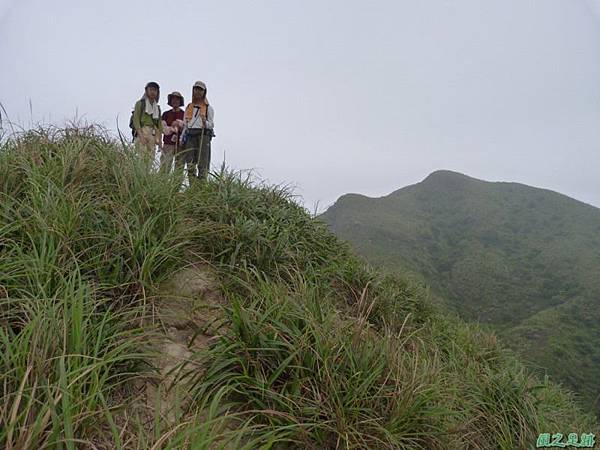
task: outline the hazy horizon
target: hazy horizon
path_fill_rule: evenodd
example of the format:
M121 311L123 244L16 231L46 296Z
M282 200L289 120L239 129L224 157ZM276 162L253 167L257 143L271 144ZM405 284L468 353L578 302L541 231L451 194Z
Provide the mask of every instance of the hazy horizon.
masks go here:
M153 0L86 4L74 1L0 0L0 100L12 122L26 126L39 122L61 124L77 115L115 131L116 122L127 137L130 110L149 79L161 83L161 105L165 111L167 92L180 90L188 102L193 81L206 80L209 97L215 108L216 137L213 143L213 166L224 160L235 169L253 169L270 182L295 185L309 210L319 201L321 211L347 192L379 197L420 181L436 170L452 170L482 180L516 182L558 192L600 208L600 0L487 0L443 0L360 2L335 0L324 2L225 1L208 4L186 1L170 4ZM188 30L198 28L197 40L190 40Z

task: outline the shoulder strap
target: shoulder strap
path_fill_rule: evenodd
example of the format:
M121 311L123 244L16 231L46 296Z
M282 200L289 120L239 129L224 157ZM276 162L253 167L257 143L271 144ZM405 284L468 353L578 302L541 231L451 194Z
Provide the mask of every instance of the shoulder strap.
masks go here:
M140 107L140 116L144 113L145 109L145 101L143 98L138 101L138 103L137 101L134 107L134 113L138 106L139 103Z

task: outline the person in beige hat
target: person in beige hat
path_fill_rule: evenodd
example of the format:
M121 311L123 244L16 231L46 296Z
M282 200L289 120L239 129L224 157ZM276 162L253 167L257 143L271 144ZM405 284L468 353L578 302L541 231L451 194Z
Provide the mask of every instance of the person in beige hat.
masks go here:
M175 91L168 95L168 104L173 108L162 113L163 131L163 145L160 160L161 171L170 173L173 165L173 159L179 157L179 149L180 135L184 125L184 112L182 108L184 104L184 99L181 93Z
M196 178L206 180L210 168L211 150L211 141L214 136L214 110L208 101L207 96L207 89L205 83L201 81L197 81L193 86L192 91L192 101L187 105L184 116L184 122L185 130L183 136L185 143L183 154L179 164L185 162L188 166L187 170L190 183ZM198 171L196 175L196 167Z

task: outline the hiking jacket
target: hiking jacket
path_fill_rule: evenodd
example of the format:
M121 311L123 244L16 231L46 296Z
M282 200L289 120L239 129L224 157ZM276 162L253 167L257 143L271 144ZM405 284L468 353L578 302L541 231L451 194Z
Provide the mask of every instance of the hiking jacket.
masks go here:
M150 127L157 129L161 133L163 133L163 126L161 118L158 119L158 123L155 122L151 115L142 110L142 101L138 100L135 105L133 117L133 125L135 130L138 130L145 126Z
M200 106L189 103L185 110L185 119L186 125L188 129L199 129L203 128L203 122L200 117ZM214 130L214 109L210 104L206 104L206 115L205 128L209 129Z
M163 128L164 133L163 136L163 141L165 145L171 145L179 141L180 137L180 131L171 126L177 120L183 121L184 117L184 112L181 108L177 111L172 109L167 111L162 114ZM173 140L173 134L175 134L175 140Z

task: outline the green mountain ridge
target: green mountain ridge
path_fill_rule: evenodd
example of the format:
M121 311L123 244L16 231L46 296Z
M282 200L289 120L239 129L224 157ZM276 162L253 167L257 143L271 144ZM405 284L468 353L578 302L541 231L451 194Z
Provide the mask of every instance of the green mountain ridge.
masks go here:
M409 271L426 283L462 317L489 325L539 371L545 371L582 394L587 405L592 405L600 390L600 340L595 334L600 297L600 209L553 191L510 182L488 182L447 170L440 170L429 175L422 182L405 187L378 199L354 194L344 195L320 217L338 237L350 242L356 250L374 264L391 270Z

